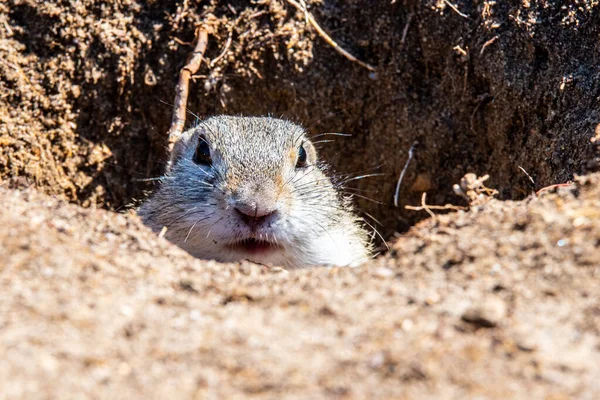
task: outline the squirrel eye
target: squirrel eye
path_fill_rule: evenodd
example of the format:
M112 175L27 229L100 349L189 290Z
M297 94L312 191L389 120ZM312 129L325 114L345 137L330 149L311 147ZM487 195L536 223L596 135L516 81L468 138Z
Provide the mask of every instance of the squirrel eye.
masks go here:
M301 145L298 151L298 156L296 166L296 168L303 168L307 166L307 155L306 151L302 145Z
M198 143L196 150L193 157L193 162L199 165L211 165L212 161L210 153L210 149L207 141L201 136Z

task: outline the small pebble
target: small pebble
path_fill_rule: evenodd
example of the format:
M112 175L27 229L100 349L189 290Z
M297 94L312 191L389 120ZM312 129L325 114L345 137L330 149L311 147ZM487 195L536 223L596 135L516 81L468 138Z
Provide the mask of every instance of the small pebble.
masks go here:
M120 311L123 316L129 317L133 315L133 310L130 306L126 305L122 305L124 306L121 306Z
M439 293L433 292L425 299L425 303L428 305L432 305L438 303L441 299L440 295L438 294Z
M402 321L401 326L400 326L403 331L407 332L411 330L413 328L414 324L412 320L410 319L406 319Z
M123 362L119 365L118 370L119 375L123 376L127 376L131 374L132 370L131 366L128 364L124 362Z
M371 358L370 363L371 368L376 369L377 369L381 368L384 364L386 360L386 357L384 353L380 351L380 352L377 353Z
M196 321L200 320L201 316L201 313L197 310L191 310L189 314L190 321L191 320Z
M518 349L525 352L531 352L536 350L538 346L537 340L534 331L529 329L523 329L516 332L515 338L515 343Z
M390 269L385 267L380 267L382 268L377 268L374 272L374 276L382 278L389 278L393 276L394 276L394 271Z
M506 316L507 314L507 308L504 301L497 297L487 297L477 304L467 309L462 316L462 320L482 327L486 327L490 328L499 325Z

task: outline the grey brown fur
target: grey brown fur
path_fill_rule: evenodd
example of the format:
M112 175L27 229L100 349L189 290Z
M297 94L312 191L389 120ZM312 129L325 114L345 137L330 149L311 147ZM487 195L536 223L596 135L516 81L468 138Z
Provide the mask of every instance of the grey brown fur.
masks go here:
M140 208L139 214L147 225L157 232L166 227L166 238L197 257L227 262L248 259L255 262L292 268L319 265L355 266L367 259L371 252L368 236L362 226L361 221L353 212L350 200L338 193L318 162L315 149L302 128L288 121L266 117L238 117L221 116L210 118L184 133L175 145L168 170L159 188ZM196 153L200 142L205 140L210 150L210 165L198 165ZM306 166L298 167L301 161L301 145L306 155Z

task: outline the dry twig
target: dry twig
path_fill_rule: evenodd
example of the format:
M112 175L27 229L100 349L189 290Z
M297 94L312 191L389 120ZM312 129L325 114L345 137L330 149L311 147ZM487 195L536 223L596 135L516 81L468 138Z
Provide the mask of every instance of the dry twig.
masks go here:
M197 72L203 59L204 52L205 52L208 40L208 36L207 32L201 29L197 29L196 34L196 43L194 51L185 66L181 69L178 83L176 87L176 94L174 104L174 108L171 126L168 132L169 150L172 150L174 144L181 135L185 126L187 102L189 91L189 81L192 75Z
M469 54L459 45L457 45L452 49L458 52L460 54L464 56L466 56Z
M453 4L449 1L448 0L444 0L445 3L459 15L464 18L469 19L469 16L463 13Z
M485 42L480 51L480 55L482 55L487 47L495 42L499 37L498 34L491 39Z
M339 53L349 60L358 64L370 71L375 71L375 68L369 64L362 61L358 59L341 47L321 28L312 15L308 10L295 0L287 0L287 2L303 13L305 13L305 17L309 23L313 26L319 35L331 46Z
M159 238L163 238L165 235L168 229L168 227L167 226L163 226L163 227L160 232L158 236Z
M517 167L529 178L535 189L535 185L536 185L534 180L531 176L523 167L519 166Z
M437 216L430 210L445 210L464 211L468 209L467 207L456 206L451 204L447 204L443 206L431 205L426 205L426 192L423 192L421 200L421 206L415 206L405 205L405 209L417 211L425 210L433 219Z

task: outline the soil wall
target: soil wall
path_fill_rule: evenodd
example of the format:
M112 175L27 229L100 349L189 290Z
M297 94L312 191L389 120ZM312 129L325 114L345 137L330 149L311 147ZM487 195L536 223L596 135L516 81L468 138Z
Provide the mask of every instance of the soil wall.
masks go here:
M195 26L200 24L211 32L206 58L193 87L189 109L201 118L220 113L277 115L303 123L313 133L342 132L354 135L319 145L323 155L340 173L379 172L384 175L353 182L366 196L384 204L358 199L360 207L384 222L383 234L404 229L421 215L403 209L402 205L418 203L423 190L431 203L460 203L450 188L467 172L491 175L490 186L499 189L502 199L520 198L548 184L567 181L582 170L589 141L598 118L600 89L598 75L600 15L595 1L568 5L549 1L462 1L451 4L443 1L307 1L316 20L345 49L376 68L374 74L339 55L307 26L304 15L284 0L249 3L242 1L123 1L111 3L84 0L67 3L11 0L0 6L0 177L18 184L33 184L47 193L59 195L88 207L121 208L151 186L138 180L158 176L164 163L165 135L168 128L178 71L188 56ZM396 181L406 161L408 150L415 140L419 143L401 188L400 208L395 210L392 199ZM529 172L534 185L519 167Z

